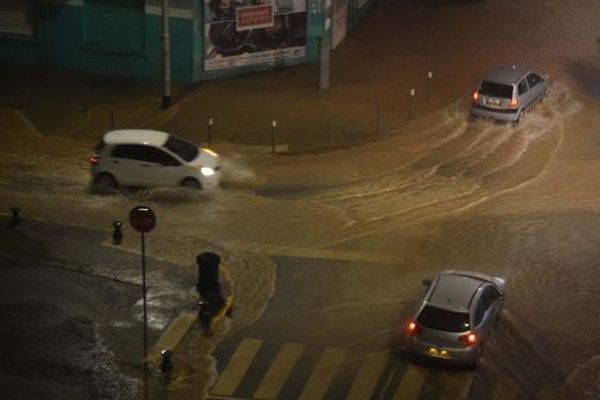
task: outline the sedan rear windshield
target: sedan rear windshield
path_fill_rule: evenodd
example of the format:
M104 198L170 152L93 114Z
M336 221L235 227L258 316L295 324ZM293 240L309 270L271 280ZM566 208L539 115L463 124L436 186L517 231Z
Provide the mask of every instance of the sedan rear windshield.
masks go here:
M427 305L423 309L417 319L420 324L426 327L438 330L452 332L463 332L470 329L469 318L469 313L451 311Z
M487 81L483 81L481 85L480 92L481 94L490 96L494 97L505 98L512 98L513 90L513 86L509 85L496 83Z
M165 142L164 147L176 154L184 160L189 162L196 158L199 152L198 148L194 145L175 136L170 135L167 141Z

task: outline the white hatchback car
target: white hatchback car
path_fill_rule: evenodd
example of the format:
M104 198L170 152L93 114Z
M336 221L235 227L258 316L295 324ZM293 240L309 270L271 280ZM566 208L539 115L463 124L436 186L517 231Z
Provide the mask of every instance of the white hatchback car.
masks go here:
M118 186L155 187L179 186L196 189L214 187L219 184L220 176L219 156L214 152L208 149L202 149L180 138L164 132L149 130L128 129L110 131L105 134L102 141L96 146L90 160L94 187L101 191L115 190Z

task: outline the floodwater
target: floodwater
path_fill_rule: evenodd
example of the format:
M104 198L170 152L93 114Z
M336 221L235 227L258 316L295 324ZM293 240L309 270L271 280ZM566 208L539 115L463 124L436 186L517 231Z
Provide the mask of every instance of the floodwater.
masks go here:
M128 190L116 196L99 196L90 190L87 158L96 141L37 137L5 137L0 148L0 209L20 206L24 218L99 229L109 233L114 220L126 221L129 210L140 203L153 207L158 217L158 228L148 236L148 254L188 266L200 247L227 251L232 278L238 283L236 296L245 304L234 321L239 331L261 315L275 284L271 259L278 256L333 257L370 260L391 259L403 276L385 284L402 288L398 302L414 301L420 280L446 268L474 269L505 277L508 283L506 305L499 328L486 350L484 367L512 382L527 399L546 391L561 399L600 399L600 318L598 261L600 257L600 192L600 114L597 101L600 90L596 47L598 3L593 1L420 1L382 2L370 17L375 21L349 41L336 57L339 63L353 65L354 69L336 70L335 83L344 89L333 94L351 96L366 110L365 101L358 97L366 91L390 104L398 101L398 91L434 66L438 99L454 99L449 105L405 125L383 139L356 147L323 153L281 157L260 156L239 146L223 144L219 149L223 158L223 187L217 190L196 193L180 189ZM487 67L506 64L516 61L542 67L554 77L548 97L529 112L520 126L468 119L468 106L464 98ZM91 344L107 381L116 379L114 360L91 320L80 320L63 325ZM188 299L173 286L151 292L151 327L157 332L169 322L168 309ZM113 322L116 328L128 327L140 321L140 303L137 295L125 314ZM131 397L136 385L122 376L123 398ZM91 365L87 358L75 358L70 368L84 370ZM192 111L178 120L181 125L197 128ZM137 282L132 272L121 270L119 278L126 282ZM240 101L260 107L250 94ZM126 241L135 235L124 223ZM369 50L356 57L355 45ZM246 262L251 258L260 260L249 269ZM99 396L119 398L113 391Z
M599 218L596 210L566 201L574 193L560 190L573 177L563 175L566 150L583 145L573 144L572 130L588 123L582 111L586 106L565 83L555 82L546 99L527 114L525 122L518 126L481 120L469 121L467 107L459 101L389 138L360 147L326 154L266 159L223 150L225 174L223 188L208 192L192 192L180 189L128 190L117 196L98 196L88 188L89 176L80 142L63 143L60 154L47 155L43 138L22 152L5 153L0 161L1 201L5 208L17 203L25 214L47 221L109 229L114 219L126 220L126 212L139 203L151 206L159 216L156 236L169 242L153 252L164 259L180 260L185 253L192 259L194 238L201 238L232 252L243 251L275 256L328 249L346 252L384 254L415 275L421 273L424 278L443 268L469 268L504 276L509 280L504 325L485 353L494 369L518 383L527 394L549 387L592 399L599 393L594 378L598 370L597 336L592 333L600 328L599 310L595 300L600 279L596 272L600 235L595 233ZM149 296L151 329L163 329L169 321L160 311L184 299L168 286ZM594 186L583 184L577 198L595 197ZM130 309L130 321L140 320L140 300ZM254 270L251 277L238 270L237 280L260 280ZM580 180L587 170L570 163ZM268 293L272 288L268 286L249 289ZM265 304L257 304L249 313L261 311ZM407 290L406 302L417 290Z

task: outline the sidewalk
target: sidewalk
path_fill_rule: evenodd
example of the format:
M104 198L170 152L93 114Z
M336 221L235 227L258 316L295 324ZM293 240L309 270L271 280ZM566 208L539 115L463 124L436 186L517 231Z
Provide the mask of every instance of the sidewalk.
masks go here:
M380 2L368 16L333 53L331 69L331 88L321 91L318 87L318 65L309 65L187 86L173 85L173 105L167 110L161 109L162 85L160 81L147 81L64 70L26 67L15 65L0 65L5 90L0 93L0 108L17 110L27 117L33 128L45 136L96 138L111 128L153 128L167 130L196 142L207 142L208 119L213 118L213 142L269 146L274 132L277 144L288 144L291 151L314 151L362 143L401 127L409 121L409 113L414 118L421 117L440 108L462 96L461 89L466 84L456 79L449 67L464 70L464 66L455 66L431 45L431 50L414 52L414 44L405 34L390 35L390 26L395 26L399 14L406 12L404 4ZM272 120L278 121L276 128L272 129ZM415 96L409 96L410 89L415 89ZM442 69L441 60L447 65ZM433 74L429 81L428 72Z

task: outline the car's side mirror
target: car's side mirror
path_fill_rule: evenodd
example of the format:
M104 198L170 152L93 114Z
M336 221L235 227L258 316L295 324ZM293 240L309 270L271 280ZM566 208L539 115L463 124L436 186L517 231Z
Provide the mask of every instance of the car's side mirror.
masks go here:
M422 285L425 286L430 287L432 283L432 280L430 279L426 279L422 280Z

